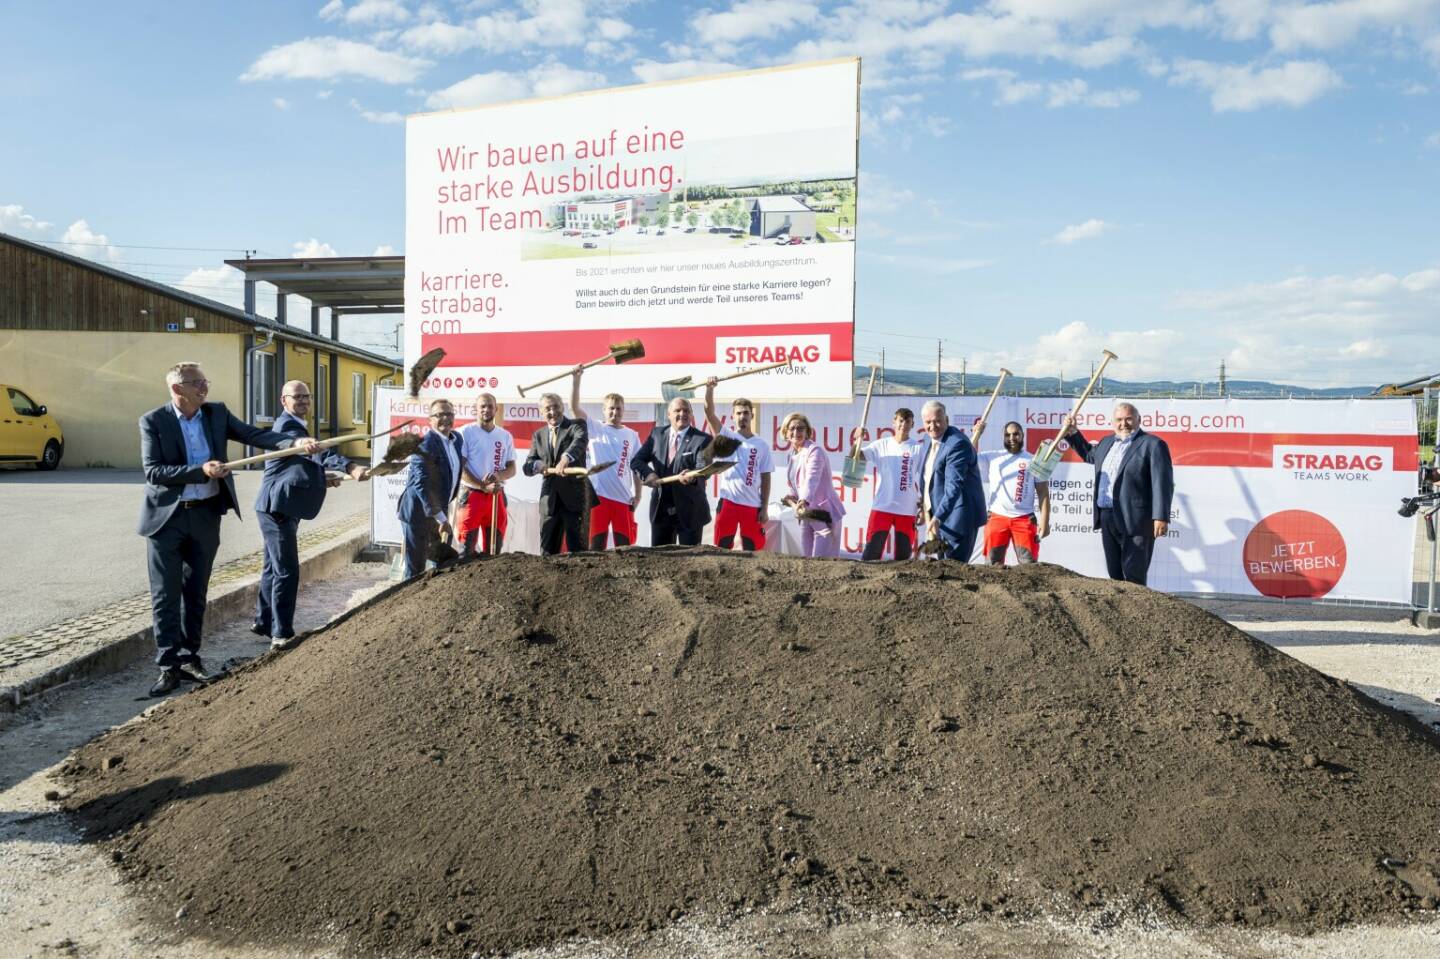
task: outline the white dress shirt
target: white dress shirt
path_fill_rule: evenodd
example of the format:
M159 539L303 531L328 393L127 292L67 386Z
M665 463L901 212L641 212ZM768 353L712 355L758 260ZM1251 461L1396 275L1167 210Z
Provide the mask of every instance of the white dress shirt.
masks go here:
M1114 485L1134 437L1133 433L1122 439L1117 437L1111 446L1102 464L1097 481L1097 506L1101 508L1112 508L1114 504Z

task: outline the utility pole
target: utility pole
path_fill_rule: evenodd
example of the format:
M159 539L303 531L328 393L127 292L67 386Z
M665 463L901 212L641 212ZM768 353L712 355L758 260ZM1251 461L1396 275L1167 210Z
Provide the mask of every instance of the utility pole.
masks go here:
M1221 359L1219 369L1218 392L1221 398L1227 397L1227 391L1226 368L1224 359Z
M1063 371L1063 367L1059 372L1058 383L1058 396L1065 396L1065 384Z
M962 366L960 384L960 395L963 396L967 395L968 357L962 357Z
M880 362L880 394L885 395L885 372L886 368L885 351L882 347Z
M937 364L935 384L935 392L937 396L941 394L941 374L942 352L942 341L937 338Z

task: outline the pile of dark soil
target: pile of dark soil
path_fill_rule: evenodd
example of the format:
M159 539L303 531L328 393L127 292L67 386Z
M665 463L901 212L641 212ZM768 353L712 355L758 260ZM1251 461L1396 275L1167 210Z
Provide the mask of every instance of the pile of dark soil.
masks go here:
M280 657L268 657L213 687L183 697L85 747L66 764L70 811L165 908L212 935L283 943L348 942L365 952L467 954L648 929L689 913L723 918L751 907L803 903L837 916L896 911L940 920L1075 912L1315 930L1434 908L1440 892L1440 740L1417 723L1269 648L1192 605L1129 585L1089 579L1052 567L1001 570L932 563L876 565L728 555L701 550L542 558L511 555L414 581Z

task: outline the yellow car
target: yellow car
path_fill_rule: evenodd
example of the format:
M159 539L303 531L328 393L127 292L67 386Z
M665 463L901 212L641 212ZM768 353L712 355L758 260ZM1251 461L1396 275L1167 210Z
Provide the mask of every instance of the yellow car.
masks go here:
M0 464L33 463L39 470L54 470L59 466L64 450L63 434L57 421L49 414L46 406L36 403L26 394L15 387L0 384L0 390L4 395L0 402Z

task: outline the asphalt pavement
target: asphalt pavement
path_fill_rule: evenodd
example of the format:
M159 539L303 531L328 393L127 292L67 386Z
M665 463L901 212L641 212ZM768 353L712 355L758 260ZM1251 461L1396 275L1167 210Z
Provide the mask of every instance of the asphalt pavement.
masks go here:
M148 590L144 539L136 533L144 482L140 470L78 469L45 473L27 469L0 469L0 639L96 610ZM255 470L236 473L237 491L243 511L243 521L230 512L223 520L217 566L261 549L261 537L252 509L262 472ZM348 481L329 492L323 511L314 522L322 525L370 508L370 485Z

